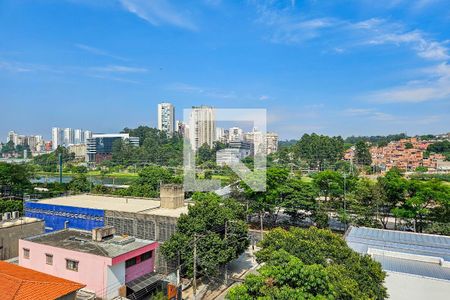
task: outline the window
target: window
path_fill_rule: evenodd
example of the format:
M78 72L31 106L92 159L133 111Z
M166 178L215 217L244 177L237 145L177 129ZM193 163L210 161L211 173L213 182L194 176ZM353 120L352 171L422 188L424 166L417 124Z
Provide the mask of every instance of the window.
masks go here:
M79 262L74 260L66 259L66 269L74 271L78 271L78 264Z
M26 248L23 248L23 256L25 259L29 259L30 255L30 250Z
M141 256L141 261L144 261L150 259L152 256L152 251L148 251L150 252L143 253Z
M51 254L45 254L46 258L46 264L49 265L53 265L53 255Z
M135 256L134 258L128 259L125 264L126 266L126 268L128 268L134 265L136 265L137 261L137 259Z

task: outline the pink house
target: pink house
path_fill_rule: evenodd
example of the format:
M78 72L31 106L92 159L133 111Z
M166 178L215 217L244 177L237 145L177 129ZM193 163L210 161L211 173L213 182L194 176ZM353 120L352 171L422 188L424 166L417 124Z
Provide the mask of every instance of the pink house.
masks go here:
M114 236L115 231L113 227L97 228L91 232L71 229L67 229L20 240L19 241L19 265L28 268L87 285L85 289L94 292L100 299L111 299L118 296L127 296L127 294L135 292L133 282L151 276L154 271L155 250L158 246L157 242L139 239L127 236Z

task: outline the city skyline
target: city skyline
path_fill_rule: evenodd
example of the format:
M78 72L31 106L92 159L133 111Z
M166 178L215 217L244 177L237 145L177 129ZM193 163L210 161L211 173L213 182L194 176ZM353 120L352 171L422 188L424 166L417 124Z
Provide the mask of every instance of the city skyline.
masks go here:
M450 125L447 115L450 110L450 76L448 42L450 38L448 11L449 3L445 1L381 1L376 4L365 1L351 2L345 9L336 4L315 1L249 1L242 3L219 1L184 2L123 0L119 1L71 1L1 1L0 36L9 41L0 45L0 96L3 114L0 124L1 141L11 129L26 134L48 134L50 128L58 124L71 128L82 127L98 132L118 132L124 128L142 125L157 127L156 105L168 98L179 111L192 106L204 104L220 108L268 108L268 130L278 132L281 140L300 137L304 133L314 132L330 135L380 135L403 132L410 135L448 132Z

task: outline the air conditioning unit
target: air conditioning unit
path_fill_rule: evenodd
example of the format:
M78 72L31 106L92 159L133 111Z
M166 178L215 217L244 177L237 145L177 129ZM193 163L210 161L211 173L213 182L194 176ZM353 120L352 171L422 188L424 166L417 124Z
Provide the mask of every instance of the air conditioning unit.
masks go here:
M12 219L18 219L20 215L19 211L13 211L12 214Z
M11 220L11 212L7 212L3 214L3 220Z

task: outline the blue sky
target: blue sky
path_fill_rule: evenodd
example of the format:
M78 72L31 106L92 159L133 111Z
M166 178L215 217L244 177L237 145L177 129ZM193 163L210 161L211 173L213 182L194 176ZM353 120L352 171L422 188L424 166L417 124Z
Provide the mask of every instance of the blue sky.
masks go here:
M141 124L155 126L157 103L163 101L173 102L181 119L183 109L195 105L206 104L221 108L268 108L268 129L278 132L283 139L300 137L305 131L334 135L369 135L405 132L409 134L450 132L450 0L437 0L273 1L198 0L194 1L132 0L0 0L0 139L4 141L10 129L25 134L42 134L49 138L51 127L78 127L99 132L116 132L127 126L135 127Z

